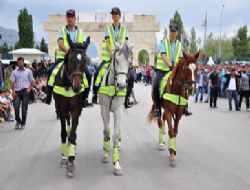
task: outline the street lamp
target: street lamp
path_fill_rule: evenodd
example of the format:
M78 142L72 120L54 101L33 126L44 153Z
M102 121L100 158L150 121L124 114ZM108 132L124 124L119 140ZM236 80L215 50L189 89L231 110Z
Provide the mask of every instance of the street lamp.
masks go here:
M219 43L219 52L218 54L219 58L219 62L221 59L221 37L222 23L223 13L225 5L224 3L222 6L221 14L220 25L220 30Z

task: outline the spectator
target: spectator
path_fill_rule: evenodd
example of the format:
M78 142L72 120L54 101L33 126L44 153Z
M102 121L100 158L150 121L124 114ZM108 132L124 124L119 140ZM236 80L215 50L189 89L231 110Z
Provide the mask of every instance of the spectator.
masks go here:
M12 72L11 77L11 84L14 101L15 114L15 118L16 122L15 129L19 129L21 124L21 129L25 128L27 115L29 96L29 94L32 88L34 83L34 79L31 71L30 70L25 68L24 65L24 58L20 56L17 60L18 67ZM22 105L22 120L20 117L19 113L21 103Z
M246 111L249 111L249 89L250 91L249 86L249 77L246 73L246 70L243 70L241 75L240 84L240 95L239 108L241 108L241 105L243 97L245 97L246 101Z
M232 111L232 98L234 98L235 104L235 109L236 111L240 111L239 106L238 99L239 83L239 78L236 74L236 71L234 67L233 69L232 69L230 74L226 74L225 76L227 79L225 86L226 91L227 89L229 104L229 111Z
M1 60L0 61L0 90L2 90L4 83L4 71L3 66Z
M219 91L219 76L217 72L216 73L215 68L212 68L212 73L210 75L210 108L217 108L217 99Z
M5 119L7 121L14 121L13 116L11 114L11 103L7 98L5 92L6 91L1 91L0 94L0 105L3 110L4 108L5 114L6 112Z
M203 95L204 89L207 85L207 76L204 69L201 69L201 71L199 75L198 76L197 81L198 85L198 89L196 91L195 102L199 101L198 100L199 93L201 94L200 97L200 102L204 101L203 100Z

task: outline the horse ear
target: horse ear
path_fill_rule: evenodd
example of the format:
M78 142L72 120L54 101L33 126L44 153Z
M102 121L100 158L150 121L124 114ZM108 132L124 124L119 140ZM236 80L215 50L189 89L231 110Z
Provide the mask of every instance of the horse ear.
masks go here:
M196 53L194 57L196 61L197 60L198 60L200 54L200 50L199 49L198 53Z
M90 36L88 36L83 46L83 49L87 49L88 45L89 47L90 41Z
M129 49L133 50L135 46L135 43L126 42L128 47L129 47Z
M69 34L67 32L67 40L70 47L71 49L73 47L73 43L71 39Z
M186 51L183 51L183 56L185 60L186 58L187 60L188 56L185 52Z
M116 42L115 43L115 49L120 50L123 46L120 44Z

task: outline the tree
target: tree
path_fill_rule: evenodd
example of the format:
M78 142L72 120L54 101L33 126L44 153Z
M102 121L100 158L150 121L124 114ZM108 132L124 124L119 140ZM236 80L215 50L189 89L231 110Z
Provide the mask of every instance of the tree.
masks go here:
M190 53L194 53L192 54L197 53L198 49L197 51L197 43L196 45L197 42L196 37L196 33L194 27L192 27L191 30L191 37L190 42L191 40L190 47Z
M176 11L173 18L170 19L170 24L174 24L177 25L179 32L178 40L181 40L181 36L184 35L184 30L183 23L181 17L181 16L178 11Z
M11 48L7 46L7 44L8 43L4 42L3 46L0 46L0 54L2 54L2 58L5 59L10 59L11 57L11 55L7 52L11 51Z
M207 38L207 41L205 49L205 55L208 57L214 57L212 58L217 59L219 43L219 40L214 37L212 33L210 33ZM221 38L222 56L221 60L229 60L233 58L234 56L232 43L232 39L225 36L223 36L222 40Z
M40 48L39 49L43 52L48 53L48 47L46 43L45 44L45 40L43 37L40 43Z
M237 35L233 39L232 43L233 47L234 55L237 59L245 59L248 55L249 57L249 43L250 39L247 35L248 31L246 24L245 26L239 28Z
M19 37L19 41L18 44L16 44L17 47L22 48L33 48L34 46L34 41L33 24L32 15L29 14L27 9L25 8L21 10L20 11L18 18Z
M205 55L206 53L207 57L211 57L216 58L217 53L218 51L217 46L218 48L218 40L215 40L212 33L210 33L207 38L207 41L205 49L206 50Z
M149 55L147 51L145 50L141 50L138 55L138 61L141 65L142 64L148 65L149 63Z

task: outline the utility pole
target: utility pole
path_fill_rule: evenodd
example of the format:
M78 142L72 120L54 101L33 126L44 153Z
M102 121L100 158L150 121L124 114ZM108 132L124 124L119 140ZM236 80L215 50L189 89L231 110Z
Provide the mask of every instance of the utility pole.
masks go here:
M225 5L224 3L222 6L221 14L220 25L220 30L219 43L219 54L218 52L219 62L221 59L221 37L222 25L223 13Z
M205 47L206 49L206 44L207 30L207 13L206 11L204 23L203 22L202 27L204 27L204 36L203 47L204 51L206 51Z

